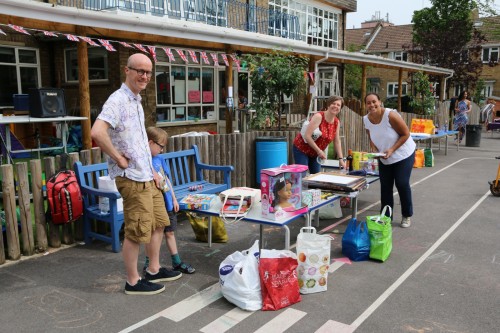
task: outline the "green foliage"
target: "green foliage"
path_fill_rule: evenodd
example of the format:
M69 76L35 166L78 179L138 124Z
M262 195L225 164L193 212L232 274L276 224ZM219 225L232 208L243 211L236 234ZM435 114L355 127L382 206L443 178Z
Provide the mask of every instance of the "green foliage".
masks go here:
M410 100L410 104L413 108L415 113L430 115L434 113L435 100L433 96L433 87L429 79L428 75L424 74L424 73L420 71L412 74L412 86L415 94L414 99Z
M413 25L413 43L408 49L414 60L441 67L453 69L455 73L451 80L452 85L463 85L467 87L474 87L482 69L481 52L481 44L484 40L484 36L474 28L472 15L472 11L477 8L477 2L470 0L431 0L432 6L415 12L412 19Z
M345 64L345 84L346 94L345 98L351 98L362 99L361 93L362 73L362 66L358 65L350 64ZM349 45L347 50L350 52L355 52L360 50L362 46ZM369 87L367 87L367 91L369 91Z
M486 97L484 94L484 90L486 85L483 79L481 79L477 82L474 93L472 97L472 101L479 105L480 105L485 101Z
M308 62L308 58L295 55L291 52L274 50L270 53L262 54L247 54L242 56L242 61L246 61L249 71L249 77L252 88L252 94L253 100L249 107L256 110L256 116L253 120L251 125L255 128L262 128L270 125L273 126L277 118L278 126L281 127L280 120L282 102L285 96L292 96L297 92L299 88L304 86L305 79L304 75Z

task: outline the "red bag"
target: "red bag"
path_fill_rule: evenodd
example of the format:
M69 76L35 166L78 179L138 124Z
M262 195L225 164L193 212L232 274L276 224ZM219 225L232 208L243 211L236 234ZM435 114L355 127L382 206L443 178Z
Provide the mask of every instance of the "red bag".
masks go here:
M75 174L72 170L65 170L58 173L49 179L46 185L47 189L47 196L49 203L50 218L54 224L64 224L72 222L76 220L83 215L83 200L79 186Z
M283 258L262 258L261 256L259 263L259 272L261 283L261 288L263 305L262 310L277 310L301 301L301 298L296 270L298 265L297 259L289 257Z

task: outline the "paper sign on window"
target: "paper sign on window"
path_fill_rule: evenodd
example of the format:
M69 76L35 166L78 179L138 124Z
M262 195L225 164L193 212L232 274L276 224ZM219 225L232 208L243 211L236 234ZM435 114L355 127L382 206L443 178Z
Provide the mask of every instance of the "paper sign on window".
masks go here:
M200 103L201 99L200 92L199 90L192 90L188 92L188 102L191 103Z
M206 103L213 103L214 99L214 96L213 91L203 91L203 102Z

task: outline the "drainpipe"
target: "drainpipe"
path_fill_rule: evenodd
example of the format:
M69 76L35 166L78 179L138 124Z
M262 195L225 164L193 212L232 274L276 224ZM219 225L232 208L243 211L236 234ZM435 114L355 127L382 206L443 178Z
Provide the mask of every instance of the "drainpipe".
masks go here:
M314 97L318 95L319 81L318 65L323 62L327 60L329 57L329 51L327 51L325 57L315 62L314 68L315 70L315 90L312 96L314 103L314 110L317 110L317 99L314 99Z

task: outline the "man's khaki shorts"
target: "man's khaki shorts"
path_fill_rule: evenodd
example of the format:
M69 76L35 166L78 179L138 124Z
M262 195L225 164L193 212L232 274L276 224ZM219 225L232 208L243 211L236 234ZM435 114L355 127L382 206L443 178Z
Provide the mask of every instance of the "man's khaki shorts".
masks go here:
M155 186L154 181L144 182L137 182L124 177L116 177L116 186L123 199L124 215L124 224L125 238L137 243L149 243L151 238L152 231L158 228L163 228L171 224L168 217L162 192Z

